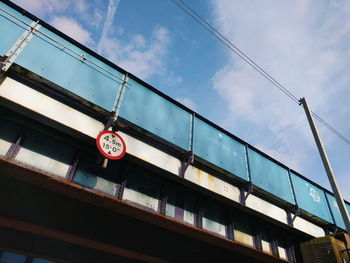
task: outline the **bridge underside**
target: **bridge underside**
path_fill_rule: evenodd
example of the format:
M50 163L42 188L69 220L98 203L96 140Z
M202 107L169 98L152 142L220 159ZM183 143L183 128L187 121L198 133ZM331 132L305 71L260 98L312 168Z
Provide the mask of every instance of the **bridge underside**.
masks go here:
M285 262L271 256L244 245L209 234L203 231L152 212L146 212L139 208L103 194L95 193L83 187L59 178L53 178L41 172L32 170L2 158L0 165L1 186L0 197L0 249L14 251L24 254L38 256L61 262L215 262L219 261L250 262Z

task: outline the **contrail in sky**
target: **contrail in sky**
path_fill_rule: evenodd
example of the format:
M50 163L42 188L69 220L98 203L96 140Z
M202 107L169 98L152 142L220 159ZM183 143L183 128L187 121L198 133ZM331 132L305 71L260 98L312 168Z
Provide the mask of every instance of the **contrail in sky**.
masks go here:
M109 0L107 13L105 21L103 27L100 39L98 44L97 51L100 55L102 53L103 45L103 40L107 37L108 33L109 32L112 25L113 19L118 7L120 0Z

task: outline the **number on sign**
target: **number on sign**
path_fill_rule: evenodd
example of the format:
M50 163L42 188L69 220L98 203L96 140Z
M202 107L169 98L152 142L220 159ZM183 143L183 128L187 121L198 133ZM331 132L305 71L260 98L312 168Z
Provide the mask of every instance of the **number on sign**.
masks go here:
M101 153L102 154L106 157L110 159L118 159L122 158L125 154L126 150L125 142L123 140L117 133L110 131L102 131L97 137L96 142L97 146Z

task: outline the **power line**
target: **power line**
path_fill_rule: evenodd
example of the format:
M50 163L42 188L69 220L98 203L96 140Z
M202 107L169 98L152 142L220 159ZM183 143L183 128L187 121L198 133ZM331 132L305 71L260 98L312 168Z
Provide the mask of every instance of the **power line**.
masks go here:
M346 143L350 145L350 140L348 139L334 128L328 123L324 120L318 115L314 112L312 110L311 114L312 112L313 117L315 117L315 119L316 119L326 127L332 132Z
M1 16L5 18L11 22L27 30L30 28L30 30L33 30L34 34L38 33L42 35L44 37L61 46L62 47L61 51L67 50L69 51L78 57L82 59L81 61L85 63L86 62L88 62L104 72L120 80L115 82L120 83L118 84L123 83L124 80L120 77L110 71L99 65L85 56L84 54L80 54L68 46L62 43L56 39L41 31L32 27L31 25L22 19L21 19L15 15L14 15L2 8L0 8L0 12L1 11L18 21L27 26L28 28L23 27L17 23L9 19L5 16L1 14L0 15ZM127 82L128 85L132 86L133 85ZM102 74L101 72L97 71L98 72ZM118 82L121 81L123 82Z
M191 17L200 25L232 51L242 59L249 65L266 79L277 88L292 100L300 106L299 99L291 92L260 66L255 62L235 45L226 37L221 33L201 16L192 8L182 0L170 0L173 2L186 13ZM316 119L333 133L350 146L350 140L338 131L318 115L312 111L312 114Z
M189 15L198 23L208 31L215 37L224 44L232 51L240 57L248 64L252 67L275 86L279 89L286 95L291 98L294 102L299 104L299 99L295 96L281 84L262 68L250 58L227 38L217 30L202 17L190 7L185 3L183 1L179 0L179 2L176 0L171 0Z

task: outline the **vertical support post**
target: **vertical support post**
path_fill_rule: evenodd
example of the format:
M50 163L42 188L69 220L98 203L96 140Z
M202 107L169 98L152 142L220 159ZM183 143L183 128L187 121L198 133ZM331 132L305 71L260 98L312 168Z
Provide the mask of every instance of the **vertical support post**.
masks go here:
M79 153L77 153L73 159L70 165L69 164L69 168L66 175L66 179L69 181L72 181L79 162L79 157L78 159Z
M246 170L248 179L248 183L242 187L240 189L240 203L244 205L246 204L246 201L248 197L253 191L253 184L251 178L250 168L248 150L248 144L245 144L244 149L245 149L246 165ZM247 194L245 194L245 191L247 191Z
M331 166L329 161L324 147L312 117L309 107L305 98L301 98L299 102L303 105L307 118L315 140L324 166L331 186L332 190L334 194L341 214L346 228L347 232L350 233L350 219L344 201L342 197L341 192L338 186Z
M125 74L123 78L123 80L120 86L120 90L117 96L115 104L115 110L114 108L115 113L114 114L113 121L116 121L119 115L119 113L123 99L125 93L126 85L128 82L128 78L129 80L128 74Z
M251 178L250 167L249 161L248 148L249 147L248 144L245 144L244 148L245 148L246 165L247 175L249 182L252 182Z
M130 167L128 166L126 166L123 170L119 176L118 181L118 182L115 193L115 197L120 200L122 200L123 195L125 187L126 187L127 179L127 175L129 171Z
M7 72L0 70L0 84L1 86L6 77L6 73ZM3 64L4 65L0 59L0 66L2 69Z
M176 192L175 209L175 218L182 221L184 220L184 205L185 207L184 201L185 203L184 193L177 190Z
M288 177L290 185L291 190L292 192L293 198L295 205L299 206L298 205L297 201L294 187L292 182L291 173L290 169L288 169Z
M197 206L196 211L194 216L195 226L201 229L203 228L203 210Z
M192 164L194 161L194 138L195 120L195 114L194 112L191 116L190 125L189 144L189 151L188 151L186 156L185 161L182 161L181 166L181 168L179 176L181 177L185 177L185 173L190 164Z
M287 238L287 244L286 253L288 261L295 262L296 262L296 257L294 243L295 245L295 241L289 236Z
M121 105L123 98L125 92L126 84L128 84L128 74L125 74L123 78L121 85L120 83L120 88L115 101L114 112L112 116L110 117L105 125L104 130L108 130L111 126L113 122L115 122L118 118ZM106 158L104 158L102 162L102 168L106 169L108 165L108 159ZM115 130L112 127L113 131Z
M226 228L225 226L226 237L230 240L234 240L234 222L233 220L234 216L232 212L227 209L224 209L225 213L225 222Z
M230 240L234 240L234 225L232 221L230 219L232 218L228 217L226 220L226 237Z
M21 135L21 137L20 135L14 143L13 142L9 149L5 155L5 158L12 159L14 159L19 151L21 147L21 144L23 140L24 135Z
M39 21L37 21L32 23L28 29L17 41L10 50L6 53L5 58L6 56L5 61L1 63L2 65L1 70L5 73L14 62L15 60L32 38L33 37L35 33L40 27Z
M192 115L191 113L190 126L190 131L189 142L190 152L194 153L194 140L195 124L195 113L193 113Z
M239 199L241 200L239 200L242 205L246 205L246 201L250 194L253 193L254 189L253 183L249 182L246 184L241 188L240 189L240 194ZM245 193L246 192L248 193Z
M194 222L195 226L202 229L203 227L203 218L204 212L203 210L204 204L206 201L205 199L201 198L202 197L196 195L195 197L194 212Z
M287 211L287 220L289 225L293 226L295 220L298 215L299 215L300 211L297 201L294 187L292 182L291 173L290 169L288 169L288 177L290 185L291 190L292 192L293 198L295 205L294 205L289 209ZM292 213L294 214L292 217Z
M270 249L272 254L277 257L279 257L278 244L277 240L273 239L271 239L270 245Z
M288 261L295 262L296 262L296 258L295 254L294 247L293 245L289 245L287 248L286 252Z
M82 150L76 148L75 153L71 161L66 175L66 179L69 181L72 181L77 168L79 162L80 152Z
M253 225L253 239L254 245L257 250L261 250L262 252L262 241L261 234L258 227L259 226Z
M29 133L30 129L29 127L23 127L20 132L15 142L13 142L8 151L5 155L5 158L11 159L11 160L15 158L22 146L23 141Z
M161 185L160 193L159 195L158 212L163 215L165 215L166 211L167 195L166 187L165 185Z
M289 225L293 226L294 222L296 218L300 213L300 209L299 209L298 205L294 205L293 207L287 210L287 221ZM293 217L292 215L293 213Z

